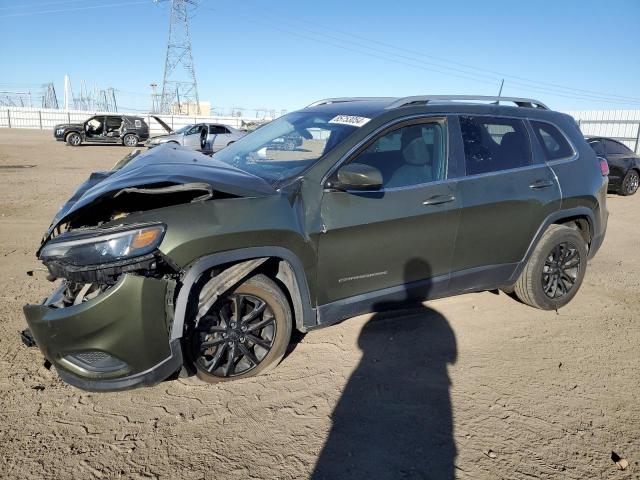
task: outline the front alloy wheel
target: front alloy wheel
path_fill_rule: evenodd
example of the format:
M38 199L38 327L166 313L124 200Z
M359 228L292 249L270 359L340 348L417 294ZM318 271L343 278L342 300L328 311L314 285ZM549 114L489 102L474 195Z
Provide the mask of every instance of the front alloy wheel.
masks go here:
M78 146L82 143L82 139L80 135L80 134L74 132L67 135L66 140L67 144L71 146Z
M237 289L221 298L198 322L190 336L190 355L199 379L212 383L256 375L264 372L277 364L283 358L291 333L291 315L287 299L275 283L265 275L256 275L240 285Z

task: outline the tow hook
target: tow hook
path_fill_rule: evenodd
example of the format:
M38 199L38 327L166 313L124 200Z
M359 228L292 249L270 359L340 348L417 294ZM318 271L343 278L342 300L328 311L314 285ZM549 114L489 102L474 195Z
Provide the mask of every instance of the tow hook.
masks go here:
M20 332L21 342L27 347L33 347L37 346L36 342L34 338L29 329L26 329Z

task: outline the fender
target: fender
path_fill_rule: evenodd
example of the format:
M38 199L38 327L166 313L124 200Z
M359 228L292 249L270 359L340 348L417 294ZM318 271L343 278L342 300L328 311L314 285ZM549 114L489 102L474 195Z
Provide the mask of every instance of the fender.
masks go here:
M586 207L577 207L569 209L555 211L547 217L539 227L523 258L517 265L508 282L514 283L519 277L526 264L533 253L546 229L551 225L564 218L577 217L585 217L588 219L590 238L593 240L595 236L594 228L595 222L593 211Z
M194 284L204 272L216 266L228 263L266 257L273 257L280 258L289 263L293 271L293 278L297 285L301 303L297 305L294 298L294 310L296 314L296 328L303 332L316 325L316 311L311 305L309 290L303 267L297 256L286 248L274 246L254 247L222 252L205 256L197 260L188 270L182 281L182 285L176 301L173 323L171 329L171 340L182 338L189 297Z

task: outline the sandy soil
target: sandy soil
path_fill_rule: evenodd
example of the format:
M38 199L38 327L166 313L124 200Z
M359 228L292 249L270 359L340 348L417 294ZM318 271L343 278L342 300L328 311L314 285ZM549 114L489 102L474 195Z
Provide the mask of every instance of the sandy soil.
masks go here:
M0 316L0 478L234 478L444 478L453 472L457 478L640 479L639 357L640 259L639 196L628 198L609 196L610 222L606 242L588 269L584 285L572 304L557 313L534 310L502 294L480 293L432 302L410 313L382 316L363 316L305 336L272 374L217 386L196 386L173 380L151 388L121 393L91 394L69 387L43 367L39 350L22 346L17 333L25 326L21 306L45 297L52 288L41 274L29 278L24 272L39 266L34 256L39 239L56 210L90 171L108 168L128 150L117 146L68 147L53 140L51 133L1 129L0 134L0 261L2 266ZM620 472L610 458L612 451L629 460L629 469Z

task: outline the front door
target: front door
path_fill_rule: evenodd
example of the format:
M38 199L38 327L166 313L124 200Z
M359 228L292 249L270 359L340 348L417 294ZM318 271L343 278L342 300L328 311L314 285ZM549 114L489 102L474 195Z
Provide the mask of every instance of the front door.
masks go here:
M201 131L207 127L203 124L197 124L192 127L186 131L183 137L183 145L191 149L198 150L201 148L200 141L201 143Z
M388 128L362 147L348 162L367 164L380 170L383 178L382 190L369 192L325 190L321 207L323 230L319 238L318 281L318 304L322 305L357 295L368 294L385 289L402 293L406 284L435 277L440 280L439 285L444 288L448 277L456 230L459 203L454 180L447 180L448 133L446 120L442 118L423 118L397 124Z
M530 134L524 121L520 119L488 116L459 116L465 158L466 176L459 181L461 207L460 220L452 264L452 286L466 274L480 275L475 279L466 275L471 289L484 287L477 282L493 283L508 280L517 263L523 259L540 226L549 215L560 207L561 196L555 176L542 158L532 153Z
M106 137L105 130L105 116L101 115L90 118L86 121L84 125L85 137L87 141L96 142L104 142Z

